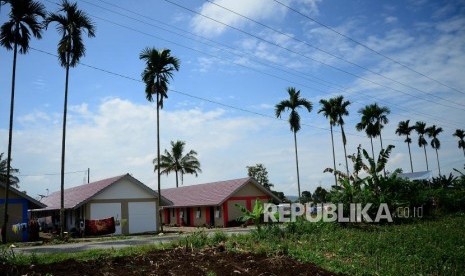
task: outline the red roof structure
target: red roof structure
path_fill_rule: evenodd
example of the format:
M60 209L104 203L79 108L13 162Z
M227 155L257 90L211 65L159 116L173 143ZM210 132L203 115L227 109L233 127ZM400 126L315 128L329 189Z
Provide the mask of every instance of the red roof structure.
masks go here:
M165 207L183 207L206 206L216 206L220 205L224 202L236 192L248 183L253 183L258 188L279 202L281 200L261 185L257 183L255 179L249 177L243 178L209 183L186 186L176 188L164 189L161 191L161 195L173 203Z

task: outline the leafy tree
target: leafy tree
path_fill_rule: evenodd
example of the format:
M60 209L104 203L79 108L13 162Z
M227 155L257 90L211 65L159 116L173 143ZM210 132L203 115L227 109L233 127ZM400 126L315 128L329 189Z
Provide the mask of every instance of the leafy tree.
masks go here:
M271 183L270 182L268 178L268 172L266 168L263 164L257 164L254 166L247 166L248 174L249 177L253 177L260 184L269 190L275 185Z
M298 161L297 141L296 137L296 133L301 129L300 120L300 116L297 110L302 107L306 109L310 113L313 107L312 103L306 99L300 97L300 91L292 87L288 87L287 91L289 95L289 99L279 102L275 107L275 113L277 118L280 118L283 112L290 109L290 115L288 120L290 125L290 130L293 132L294 136L295 153L297 176L298 194L299 199L301 195L300 190L300 181Z
M440 149L441 143L440 145L440 140L436 137L444 130L440 127L436 127L436 125L434 125L428 128L428 136L432 139L430 143L433 149L435 149L437 157L438 168L439 172L439 176L441 176L441 172L439 160L438 151Z
M464 157L465 155L465 130L461 129L456 129L455 133L452 135L459 139L458 143L458 147L460 150L460 147L463 151Z
M12 79L9 122L8 148L6 170L5 206L4 213L3 229L5 229L8 221L8 208L9 190L11 174L12 144L13 124L14 110L16 71L18 47L20 55L28 53L31 35L38 39L41 39L42 25L40 20L44 18L46 14L44 5L39 2L31 0L10 0L1 2L10 4L11 8L9 15L9 20L2 25L0 29L0 44L8 50L13 50ZM6 231L2 231L2 240L6 244Z
M66 0L63 0L59 6L59 10L55 13L50 13L45 20L46 29L52 22L57 25L56 29L61 36L61 38L58 43L58 58L61 66L65 68L65 89L63 113L62 141L61 156L61 193L60 216L60 235L63 236L64 226L64 195L65 161L66 137L67 112L68 100L69 72L70 67L74 67L78 65L80 60L85 54L86 49L83 40L83 33L86 33L89 38L95 37L95 25L87 14L83 11L79 9L76 3L71 3Z
M142 74L142 78L146 86L145 90L146 98L149 102L154 102L153 95L156 95L157 129L157 169L158 167L157 178L158 206L160 206L161 189L160 180L160 160L161 162L160 153L160 111L163 107L163 102L164 98L167 98L168 86L170 79L172 79L174 71L178 71L180 66L180 62L178 58L171 56L171 51L167 49L158 50L154 48L144 48L138 57L145 62L146 66ZM159 221L161 221L161 213L159 213ZM160 223L161 231L163 231L163 227Z
M307 191L303 191L302 194L302 198L301 196L300 202L307 203L307 202L311 202L312 200L312 196L311 192Z
M181 173L181 183L183 183L183 178L184 174L194 174L196 177L201 172L200 163L197 158L197 152L191 149L188 153L184 155L184 150L185 142L179 140L175 142L171 140L171 148L169 152L166 148L164 155L161 155L160 167L161 171L160 174L165 174L167 175L172 172L175 172L176 176L176 187L178 187L178 174ZM158 169L158 160L155 158L153 162L155 166L155 171L159 170Z
M322 203L326 202L326 198L328 194L328 191L320 186L316 188L312 196L314 202L318 203Z
M283 192L274 191L270 191L283 202L287 202L288 200L285 196Z
M429 171L428 160L426 150L426 146L428 143L424 137L428 132L428 128L426 127L426 123L425 123L421 121L417 121L415 125L415 129L419 136L418 139L418 143L419 147L423 147L425 156L426 164L427 171Z
M8 164L7 160L3 158L4 153L0 153L0 182L6 184L7 182L8 177L10 178L10 182L9 180L10 185L18 189L19 187L19 178L16 176L13 175L19 173L19 170L14 168L10 167L10 175L8 176L7 172L7 168Z
M409 126L410 119L405 121L400 121L396 130L396 134L397 134L400 136L406 136L406 138L404 142L406 142L408 146L411 169L412 174L413 172L413 166L411 153L410 144L412 141L410 137L411 132L415 129L415 126Z

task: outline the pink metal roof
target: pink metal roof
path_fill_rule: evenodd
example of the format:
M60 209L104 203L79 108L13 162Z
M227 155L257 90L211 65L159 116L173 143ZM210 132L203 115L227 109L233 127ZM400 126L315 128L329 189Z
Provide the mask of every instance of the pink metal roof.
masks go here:
M188 186L184 186L177 188L164 189L161 191L161 195L173 203L166 207L178 207L201 206L213 206L220 205L242 187L250 182L254 184L272 197L274 197L274 195L257 183L253 178L248 177L238 179L202 184Z
M77 207L104 189L126 176L127 175L123 175L105 179L87 184L70 188L64 190L64 209L70 209ZM41 202L48 206L46 209L60 209L60 191L57 191L42 199Z

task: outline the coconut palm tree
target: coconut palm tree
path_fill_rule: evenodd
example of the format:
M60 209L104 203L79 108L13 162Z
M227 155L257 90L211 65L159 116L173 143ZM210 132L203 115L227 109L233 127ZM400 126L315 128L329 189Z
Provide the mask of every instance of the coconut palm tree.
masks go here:
M425 123L421 121L417 121L415 125L415 130L418 134L419 135L418 142L419 147L423 147L425 156L426 164L427 171L429 171L428 160L426 150L426 146L428 143L424 137L428 132L428 130Z
M383 126L390 122L389 121L387 117L390 113L390 109L386 106L382 107L378 106L376 103L373 105L375 124L375 128L377 131L377 135L379 135L381 148L383 151L383 146L381 130L385 127Z
M361 118L360 122L356 124L356 127L357 131L362 131L364 130L367 135L370 139L372 152L372 157L374 160L374 155L373 138L377 136L378 131L374 123L375 119L375 111L373 108L374 105L368 105L358 111L359 114L361 114Z
M383 126L389 122L387 115L391 113L388 107L380 107L377 103L366 106L358 111L362 116L360 121L356 126L357 131L365 130L366 134L371 139L372 151L372 155L374 159L374 152L372 138L379 136L380 140L381 149L383 149L381 130L385 127Z
M85 46L83 40L84 32L90 38L95 36L95 25L87 14L83 11L79 9L76 3L71 3L66 0L63 0L57 13L50 13L45 20L46 29L52 23L56 23L56 28L61 37L58 43L58 58L61 66L65 68L65 83L64 104L62 134L61 163L61 195L60 218L60 234L63 235L64 227L64 183L65 161L66 135L67 112L68 96L69 72L70 67L75 67L79 62L80 58L85 55Z
M2 25L0 29L0 45L4 47L8 50L13 50L12 78L9 121L8 151L7 156L7 171L5 195L5 203L3 229L6 229L7 220L10 179L10 175L12 148L12 139L13 123L14 109L15 89L16 71L17 57L18 49L20 54L26 54L29 49L29 44L31 39L31 35L38 39L41 39L42 25L41 20L45 17L46 13L44 5L38 2L31 0L17 0L13 1L4 1L5 3L9 3L11 8L9 15L9 20ZM3 242L6 242L6 231L2 231L2 238Z
M452 135L454 136L458 138L459 138L458 144L458 148L463 150L464 155L465 157L465 130L461 129L456 129L455 133Z
M409 126L410 119L405 121L400 121L397 128L395 133L399 135L400 136L406 136L406 138L404 142L406 142L408 146L410 161L411 169L412 174L413 172L413 166L411 154L410 144L412 141L410 137L411 132L415 129L415 126Z
M345 123L343 117L349 115L349 113L347 109L347 107L351 104L350 101L345 101L342 95L335 97L333 101L334 103L336 114L336 125L339 125L341 129L342 139L343 143L345 160L346 166L347 176L349 176L348 157L346 150L346 146L347 142L345 132L343 127Z
M159 112L163 107L163 101L167 96L169 80L173 78L173 72L179 70L180 63L179 59L171 55L171 51L167 49L158 50L154 48L144 48L138 57L146 63L146 67L141 76L146 86L145 90L146 98L149 102L154 102L153 95L156 95L157 129L157 165L156 167L158 171L157 174L158 206L160 206L161 191L160 178L161 158L160 157L160 143ZM161 223L161 213L159 213L159 220ZM160 222L161 230L162 232L164 228Z
M432 139L430 143L433 149L435 149L437 157L438 168L439 172L439 176L441 176L440 163L439 164L438 150L439 150L441 145L439 139L436 137L444 130L440 127L436 127L436 125L433 125L427 129L428 131L427 133L430 138L432 138Z
M201 172L200 163L197 158L197 151L191 150L186 154L184 156L184 151L185 141L171 141L171 148L169 152L166 148L163 155L161 155L160 166L160 174L165 174L167 175L175 171L176 179L176 187L178 187L178 173L181 177L181 182L183 185L183 178L184 174L193 174L197 177L199 172ZM158 171L158 160L155 158L153 162L155 166L155 170L153 171Z
M300 91L293 87L288 87L287 91L289 95L289 99L284 100L278 103L275 107L275 114L277 118L280 118L283 112L290 109L290 114L288 119L290 126L290 130L293 132L294 136L295 154L297 175L298 193L299 200L301 196L300 187L300 178L299 173L298 158L297 143L296 134L301 128L300 120L300 116L297 110L302 107L306 109L309 113L312 111L313 105L311 102L304 98L300 98Z
M335 152L334 143L333 132L333 128L336 124L337 119L336 108L334 102L334 98L328 99L330 100L321 99L319 103L320 103L321 107L317 114L322 113L325 118L329 119L331 138L332 146L333 162L334 176L335 184L337 187L337 178L336 169Z
M4 153L0 153L0 183L4 183L5 184L7 183L7 179L9 178L10 187L12 186L16 188L19 188L19 178L13 175L19 173L19 170L14 168L10 168L10 174L8 177L7 169L7 160L3 158Z

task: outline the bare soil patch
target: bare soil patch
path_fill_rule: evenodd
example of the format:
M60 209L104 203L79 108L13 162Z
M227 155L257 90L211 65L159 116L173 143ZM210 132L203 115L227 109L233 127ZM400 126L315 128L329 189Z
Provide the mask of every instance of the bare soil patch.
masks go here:
M143 255L96 259L83 262L72 260L46 265L30 265L24 266L0 264L0 270L3 275L64 275L68 276L97 275L185 275L193 276L202 275L216 275L220 276L231 275L316 275L326 276L334 274L316 266L310 263L302 263L285 256L270 256L248 253L222 252L221 248L211 248L198 251L191 251L181 247L176 249L153 251Z

